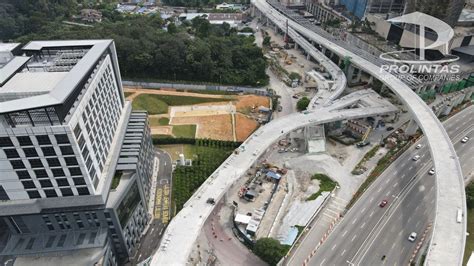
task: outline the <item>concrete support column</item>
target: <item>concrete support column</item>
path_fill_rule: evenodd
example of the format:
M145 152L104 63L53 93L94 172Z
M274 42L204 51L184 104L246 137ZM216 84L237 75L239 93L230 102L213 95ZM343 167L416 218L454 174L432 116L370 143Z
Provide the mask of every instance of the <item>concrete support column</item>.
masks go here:
M299 47L297 43L295 41L295 49L297 50Z
M358 69L358 72L356 78L356 82L360 82L362 77L362 70L360 69Z
M306 60L310 61L310 57L311 59L309 52L306 56Z
M327 49L323 46L321 47L321 51L325 56L326 54Z
M368 85L372 85L374 80L373 76L371 75L368 80Z
M406 135L411 136L415 134L419 127L414 119L411 119L409 123L405 132Z
M353 66L354 65L349 65L349 67L347 67L347 71L346 75L347 79L348 82L352 82L353 77L355 69Z

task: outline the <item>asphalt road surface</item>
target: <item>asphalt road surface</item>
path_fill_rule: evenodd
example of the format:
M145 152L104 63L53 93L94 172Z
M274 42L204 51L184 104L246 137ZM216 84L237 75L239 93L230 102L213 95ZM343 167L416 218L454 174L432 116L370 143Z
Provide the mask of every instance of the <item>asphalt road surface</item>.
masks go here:
M172 168L172 163L170 155L162 150L156 148L156 154L159 160L159 170L156 190L155 209L154 208L155 215L151 225L146 234L142 239L139 249L133 259L132 264L136 264L151 256L158 247L160 239L166 225L169 221L170 213L171 188Z
M326 241L317 251L307 264L314 265L346 265L350 264L363 265L406 265L411 257L419 240L434 218L435 188L434 176L427 174L432 167L429 152L423 139L422 142L423 148L415 149L414 145L387 168L384 172L369 188L345 216ZM446 121L445 126L454 144L465 175L473 170L472 156L474 152L473 140L463 144L459 142L462 137L467 136L474 138L474 107L470 107ZM309 254L302 254L297 252L290 262L295 265L300 265L306 259ZM411 232L415 232L419 235L417 241L413 242L408 241L408 236ZM388 200L388 204L383 208L377 205L384 199ZM302 244L316 243L320 240L305 240ZM418 161L412 161L413 155L421 155ZM385 260L380 259L385 255Z

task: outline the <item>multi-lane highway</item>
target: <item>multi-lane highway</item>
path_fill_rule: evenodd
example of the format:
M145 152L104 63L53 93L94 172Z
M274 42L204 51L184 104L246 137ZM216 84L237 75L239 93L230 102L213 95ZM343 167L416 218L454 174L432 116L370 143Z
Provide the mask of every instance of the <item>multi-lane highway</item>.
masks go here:
M464 213L466 209L464 186L462 171L453 146L444 128L432 111L416 93L406 84L390 73L383 70L377 65L363 57L350 51L313 31L295 21L290 20L264 0L252 0L252 5L257 9L256 13L262 14L277 25L287 21L289 26L303 36L336 54L341 57L350 57L352 65L357 67L382 82L393 92L397 95L400 100L408 108L414 119L423 131L429 144L431 156L441 178L436 177L435 216L433 220L433 232L427 259L428 263L444 265L460 265L462 261L466 236L466 217L461 218L461 222L457 223L452 217L456 215L457 208L461 208ZM295 42L300 41L296 38Z
M407 265L419 240L434 218L435 192L435 177L427 173L432 167L431 159L424 140L421 140L422 148L416 150L415 145L397 159L371 186L348 212L326 241L309 261L309 265L344 265L348 264L363 265ZM474 107L471 106L445 122L446 129L455 146L464 173L468 174L474 170L472 159L474 152L474 142L461 143L460 139L465 136L472 136L474 128ZM292 265L300 265L309 254L297 253L290 260ZM410 242L407 238L411 232L415 232L419 235L415 242ZM388 200L388 204L383 208L379 207L379 203L384 199ZM412 158L416 155L420 155L420 159L414 162ZM314 241L310 239L306 239L301 245L305 242ZM452 219L457 219L454 215Z

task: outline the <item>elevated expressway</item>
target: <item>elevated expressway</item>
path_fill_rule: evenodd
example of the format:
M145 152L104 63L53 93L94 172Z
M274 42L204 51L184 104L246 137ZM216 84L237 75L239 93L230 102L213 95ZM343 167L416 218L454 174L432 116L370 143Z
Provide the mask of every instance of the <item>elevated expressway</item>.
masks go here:
M366 59L343 48L292 20L288 20L286 16L280 13L264 0L251 0L254 7L278 26L287 21L290 28L312 41L317 43L341 57L349 56L352 64L372 76L378 79L394 92L410 111L414 119L425 135L429 146L434 165L437 170L436 177L436 196L435 217L433 225L433 232L426 262L430 265L461 265L463 256L466 236L466 215L463 215L462 223L456 223L457 210L460 209L466 214L466 207L463 176L456 153L447 133L438 119L428 106L416 94L408 85L397 78Z
M248 169L256 164L258 160L276 141L290 132L315 124L319 124L348 119L354 119L391 113L398 110L387 101L379 98L374 98L374 94L370 89L350 94L337 100L323 108L303 113L294 113L274 120L257 130L238 148L239 152L231 155L201 186L186 203L183 208L171 221L163 235L158 251L154 255L150 265L185 265L197 238L206 220L213 210L215 206L205 202L209 198L213 198L217 201L221 200L224 195L234 182L246 173ZM354 108L359 103L365 107ZM351 109L340 109L349 107Z

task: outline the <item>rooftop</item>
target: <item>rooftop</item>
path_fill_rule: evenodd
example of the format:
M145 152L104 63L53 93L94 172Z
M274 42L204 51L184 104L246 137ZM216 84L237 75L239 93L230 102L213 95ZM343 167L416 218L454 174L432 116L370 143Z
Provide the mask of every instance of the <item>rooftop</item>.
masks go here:
M24 46L22 50L27 56L15 56L0 68L0 97L7 100L2 103L0 107L0 113L5 113L62 104L80 83L83 78L91 71L108 47L112 44L112 40L74 40L70 41L33 41ZM0 44L0 50L10 51L18 47L18 44ZM9 94L8 98L1 94ZM18 93L17 97L11 96Z

